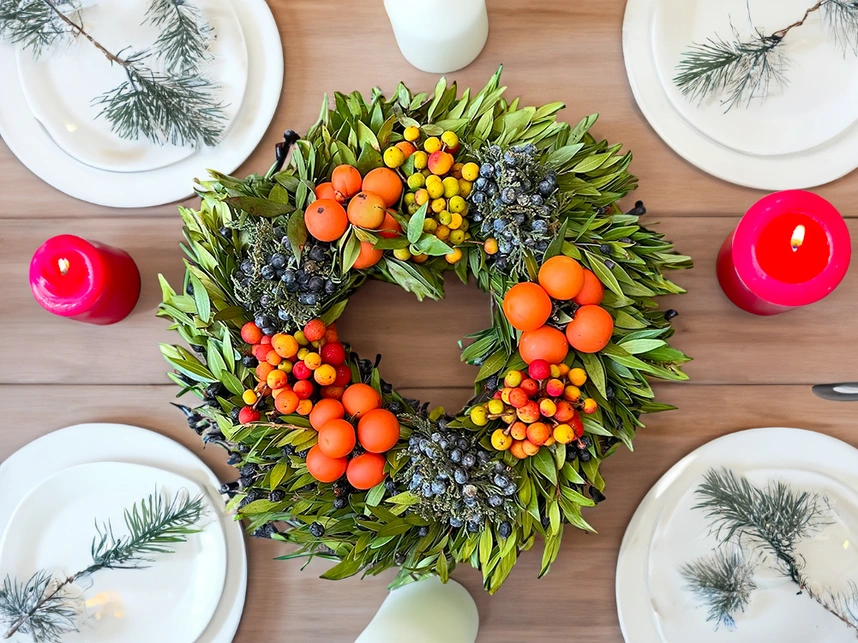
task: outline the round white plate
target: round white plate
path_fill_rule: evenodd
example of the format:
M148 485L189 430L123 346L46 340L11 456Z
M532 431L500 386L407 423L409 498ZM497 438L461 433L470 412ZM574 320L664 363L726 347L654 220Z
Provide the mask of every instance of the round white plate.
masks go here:
M672 82L682 52L693 42L703 42L716 33L726 39L732 39L731 23L743 38L750 33L746 0L727 0L713 4L704 0L628 0L623 25L623 44L626 69L635 99L647 120L666 143L692 164L718 177L737 184L767 190L809 188L835 180L858 167L858 75L855 71L858 60L850 53L844 58L841 50L828 37L818 15L813 15L804 26L793 31L781 47L793 63L786 73L790 84L786 88L772 87L766 100L753 99L749 107L735 106L726 115L718 97L701 105L685 97ZM770 31L784 27L802 16L808 5L800 0L749 0L755 27Z
M39 120L59 147L73 158L93 167L114 172L141 172L171 165L194 154L195 148L155 144L145 139L137 140L123 139L113 133L107 120L98 116L102 106L93 103L93 99L117 87L128 79L122 68L113 64L89 42L79 36L68 47L49 52L37 61L30 51L18 50L17 61L22 90L35 118ZM215 96L223 105L228 124L236 115L241 105L247 82L247 50L238 17L229 0L193 0L214 31L209 48L214 58L201 65L200 72L218 86ZM88 32L110 51L139 51L152 47L162 29L143 23L151 0L102 0L80 12ZM156 71L163 71L156 55L144 62Z
M83 594L86 618L81 621L80 632L66 635L63 643L121 641L125 643L186 643L197 640L211 620L223 592L226 569L226 550L223 531L217 519L213 502L196 483L173 473L151 467L125 463L99 462L64 469L41 482L23 498L6 527L0 549L0 574L26 579L38 570L46 570L61 578L92 565L91 546L96 535L95 522L104 527L109 521L117 538L128 534L122 512L157 492L165 502L170 502L177 494L187 492L191 497L202 496L210 517L201 519L202 532L189 536L187 542L174 545L174 554L151 554L156 561L143 570L102 570L77 583L71 592Z
M706 620L707 610L688 589L680 571L682 565L711 553L717 542L702 511L693 508L697 501L695 491L709 468L727 468L762 487L772 480L784 481L794 488L822 493L834 511L835 520L812 539L801 544L799 552L814 571L814 580L840 589L851 579L858 580L858 553L853 545L858 539L858 449L823 434L796 429L768 428L737 432L709 442L675 464L645 496L627 528L619 554L616 581L616 595L621 629L627 643L715 643L722 641L737 643L824 641L830 643L854 641L854 632L806 596L796 596L796 586L765 566L759 567L755 580L758 586L745 611L736 615L736 629L731 631Z
M123 462L153 467L174 473L195 483L206 492L214 509L218 509L220 482L199 458L176 442L149 430L120 424L81 424L51 433L29 444L12 455L0 465L0 534L4 531L15 509L27 494L53 473L70 467L97 462ZM241 619L247 584L247 565L243 532L240 524L219 510L216 515L226 539L226 577L221 598L213 617L195 643L231 643ZM12 638L12 643L31 643L28 637Z
M7 44L0 45L0 85L3 89L3 97L0 101L0 135L18 159L34 173L52 186L76 198L109 207L143 207L164 204L192 196L194 178L205 178L209 167L227 173L234 171L253 151L269 126L279 101L283 80L283 52L278 27L265 0L231 0L239 18L247 47L247 86L241 108L224 139L217 147L203 150L170 166L144 172L128 173L111 172L94 168L72 158L58 148L51 137L31 113L21 86L14 46Z

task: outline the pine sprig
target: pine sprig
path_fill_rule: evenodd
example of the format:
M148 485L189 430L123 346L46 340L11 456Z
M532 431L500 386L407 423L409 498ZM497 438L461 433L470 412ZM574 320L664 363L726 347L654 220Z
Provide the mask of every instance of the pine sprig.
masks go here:
M78 614L77 599L69 594L68 588L79 580L103 569L141 569L153 562L152 555L174 553L172 545L186 541L188 536L201 531L196 525L205 512L202 496L191 497L186 491L181 491L168 502L157 491L134 505L123 514L128 535L116 536L111 522L96 523L96 533L91 547L92 565L63 579L55 579L49 572L39 571L23 584L7 575L0 589L0 622L8 628L4 638L9 638L17 632L33 634L36 643L61 641L63 635L76 630L75 621Z
M184 0L152 0L146 15L146 23L163 28L153 47L165 63L168 71L189 72L195 70L201 62L211 56L208 48L212 35L211 27L198 7Z
M13 44L19 45L25 50L30 50L37 59L50 47L70 38L72 34L66 23L49 4L42 0L0 0L0 37L7 39ZM70 15L77 19L80 6L76 0L57 0L56 6L63 14Z
M714 621L717 627L722 624L730 630L735 628L735 615L739 612L743 612L749 601L752 593L757 587L754 578L756 566L747 560L742 550L737 547L720 547L709 556L700 558L683 566L680 571L689 588L708 608L707 621Z
M823 17L829 32L837 45L843 49L844 53L851 51L854 55L858 55L858 0L830 0L823 5Z

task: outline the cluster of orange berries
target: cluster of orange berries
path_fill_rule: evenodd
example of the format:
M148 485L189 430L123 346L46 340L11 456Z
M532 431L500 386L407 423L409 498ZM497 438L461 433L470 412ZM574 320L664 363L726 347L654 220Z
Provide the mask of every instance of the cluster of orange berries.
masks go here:
M336 481L345 474L350 484L357 489L364 490L371 488L384 480L386 459L384 454L396 445L400 437L400 423L392 412L381 407L382 401L381 395L372 387L363 383L354 383L346 388L341 399L321 399L310 412L309 418L311 425L318 433L318 443L309 450L306 459L307 471L318 481L328 483ZM363 452L354 453L358 444Z
M609 312L600 306L604 293L604 288L597 276L592 272L583 268L575 259L564 255L558 255L547 260L541 267L538 274L538 283L526 282L516 284L506 294L503 301L503 310L506 318L514 328L523 331L519 343L519 353L528 365L539 358L552 363L563 362L570 346L583 353L594 353L603 349L610 341L614 327L614 322ZM546 324L552 313L552 299L560 301L572 301L578 306L571 321L566 325L565 332Z
M369 171L364 178L354 166L343 164L333 169L331 181L318 184L315 189L316 200L307 206L304 213L304 220L308 233L319 241L332 242L342 238L350 225L369 230L388 239L399 235L401 227L394 217L392 207L398 203L403 189L402 181L397 173L387 168L377 168ZM371 242L361 241L360 253L353 267L357 269L368 269L382 259L383 251L375 248Z
M482 405L472 407L469 412L470 419L476 426L484 426L493 420L500 420L508 426L494 430L491 436L491 444L498 451L509 450L516 458L521 459L536 455L542 446L551 446L556 443L568 444L582 437L585 429L579 413L594 414L598 408L596 401L591 398L582 399L581 387L587 380L586 372L580 368L571 369L568 365L562 363L550 365L546 360L538 359L529 364L527 376L520 370L511 370L504 375L503 388L496 392L494 398Z
M258 362L255 371L258 382L254 388L245 390L242 395L245 405L239 413L239 422L245 424L258 421L267 398L272 397L275 409L281 414L288 415L294 413L305 416L309 415L314 407L314 399L341 399L353 375L346 362L346 349L339 341L335 325L328 326L319 318L306 323L304 329L293 334L278 333L272 336L264 335L255 322L247 322L241 329L241 338L251 346L250 353Z

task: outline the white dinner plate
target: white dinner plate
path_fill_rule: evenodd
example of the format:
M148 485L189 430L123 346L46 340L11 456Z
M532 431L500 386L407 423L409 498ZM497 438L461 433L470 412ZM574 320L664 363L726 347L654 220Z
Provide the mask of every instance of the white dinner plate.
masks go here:
M117 539L128 535L122 513L157 493L167 503L180 494L202 497L207 514L197 526L204 530L189 536L187 542L173 545L174 553L149 555L153 562L144 564L147 569L100 570L71 587L71 593L83 595L85 617L81 620L79 632L64 636L63 643L108 643L116 640L125 643L188 643L197 640L211 620L223 592L226 569L226 550L223 531L216 515L222 505L219 497L213 500L194 482L173 473L151 467L125 463L99 462L64 469L42 481L22 499L5 529L0 547L0 575L26 579L39 570L46 570L59 579L86 568L93 563L91 551L97 523L103 530L109 521Z
M0 104L0 135L18 159L34 173L52 186L76 198L110 207L145 207L172 202L192 196L194 178L206 179L208 167L227 173L234 171L254 150L270 124L280 97L283 81L283 51L278 27L265 0L231 0L238 16L247 46L247 84L241 107L224 138L218 146L200 151L169 166L143 172L110 172L81 163L59 149L49 134L30 112L21 84L14 45L0 44L0 84L3 94Z
M196 153L193 147L155 144L144 138L140 140L124 139L113 133L107 119L97 116L102 108L92 100L117 87L128 79L123 69L107 60L104 54L83 38L78 37L67 46L47 53L37 60L30 51L17 50L17 63L22 89L34 117L40 121L57 145L70 156L92 167L115 172L141 172L171 165ZM238 16L229 0L193 0L213 30L209 47L213 58L201 64L200 73L210 79L219 88L212 94L223 104L227 125L239 111L247 82L247 50ZM162 28L144 23L150 0L102 0L80 12L88 32L110 51L139 51L152 48ZM144 63L158 73L164 69L154 54Z
M666 143L689 162L718 177L737 184L761 189L774 190L814 187L834 180L858 168L858 59L850 52L844 57L842 50L830 39L819 14L812 14L805 25L792 31L780 47L792 62L786 73L789 83L786 87L772 86L766 100L753 99L749 106L734 106L727 114L718 97L701 104L682 95L672 81L684 50L693 42L702 43L716 34L728 41L733 39L732 28L736 29L740 38L747 38L751 28L747 13L750 6L754 26L768 33L800 19L808 5L802 0L729 0L714 3L703 0L628 0L623 25L623 44L626 69L634 96L646 119Z
M178 475L195 483L206 492L216 507L220 482L199 458L176 442L150 430L119 424L82 424L53 432L27 445L13 454L0 465L0 533L4 532L14 511L27 494L55 472L84 464L102 462L122 462L158 468ZM247 564L242 526L222 511L217 511L217 518L226 540L226 576L222 594L214 616L195 643L231 643L241 619L247 584ZM32 643L27 637L16 637L11 643Z
M621 629L627 643L759 643L766 640L781 643L804 643L814 641L845 643L855 640L854 632L805 595L798 595L796 586L766 565L759 566L755 578L758 587L744 611L735 615L735 630L706 621L707 609L689 589L680 571L683 565L710 554L718 543L703 512L694 508L699 499L695 492L708 469L728 468L762 488L772 481L783 481L796 490L818 492L833 508L831 523L797 549L813 573L813 582L844 590L850 579L858 581L858 552L853 545L858 539L858 449L820 433L788 428L767 428L737 432L709 442L675 464L645 496L627 528L619 554L616 579L616 595Z

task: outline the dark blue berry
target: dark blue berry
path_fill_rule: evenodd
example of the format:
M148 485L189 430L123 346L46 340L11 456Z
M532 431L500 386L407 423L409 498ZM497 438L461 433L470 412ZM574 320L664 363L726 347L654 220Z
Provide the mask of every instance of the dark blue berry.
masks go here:
M502 496L495 494L488 496L488 502L490 506L495 507L500 506L503 502Z
M326 257L326 252L324 247L320 246L314 246L309 253L309 258L315 261L323 261Z
M276 253L271 256L268 263L276 269L281 269L285 267L286 263L286 257L281 253Z
M463 457L462 461L462 465L466 468L473 467L476 463L476 456L471 453L466 453Z
M247 368L255 368L258 364L258 359L252 355L247 355L242 358L242 364Z
M539 183L538 188L539 194L545 197L550 196L553 191L555 187L553 183L547 180L544 180Z
M265 265L261 267L260 273L263 278L267 280L273 280L276 276L276 269L269 265Z
M420 528L419 526L417 533L419 537L423 537L427 536L429 532L429 528L426 526L421 526Z
M478 177L474 184L474 189L480 191L484 190L488 184L488 180L483 177Z
M462 526L463 522L461 518L453 516L449 520L450 526L454 528L458 528Z
M277 503L282 502L285 498L285 492L281 490L275 490L269 493L269 501Z
M464 484L468 482L469 478L467 471L461 468L459 468L454 471L454 480L459 484Z
M495 171L494 166L490 163L484 163L480 168L480 176L488 179L494 176Z
M439 481L433 481L431 484L431 489L433 494L438 495L443 495L447 490L446 483Z
M512 532L512 525L507 521L503 521L498 527L498 535L501 537L506 538L510 536Z
M543 197L538 194L534 194L530 196L530 202L532 205L539 206L543 204Z
M482 526L481 523L472 521L467 523L467 528L469 532L474 533L478 532L480 531Z
M449 456L449 460L454 463L460 463L462 459L463 455L462 451L458 448L454 448L451 452Z
M240 268L245 275L252 276L254 272L253 263L249 260L245 260L241 263Z
M309 527L309 531L314 537L319 538L323 536L325 532L324 526L317 522L313 522Z
M458 447L463 450L467 449L470 445L469 441L465 438L464 439L463 437L458 439L457 444Z
M501 198L504 204L508 205L515 204L517 196L515 189L511 187L508 187L503 190L501 194Z
M496 486L503 488L509 485L512 481L506 476L502 474L498 474L494 476L493 481Z

